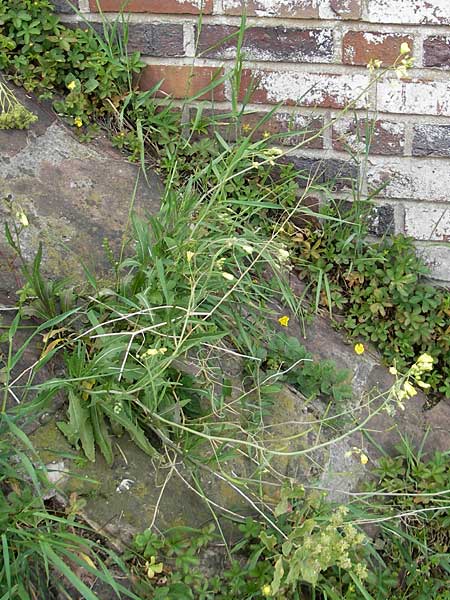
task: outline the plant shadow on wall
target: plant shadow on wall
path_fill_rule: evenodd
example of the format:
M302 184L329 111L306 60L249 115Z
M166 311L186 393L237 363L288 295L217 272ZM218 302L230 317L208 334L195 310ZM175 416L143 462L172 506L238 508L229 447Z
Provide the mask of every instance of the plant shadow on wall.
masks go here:
M126 55L126 26L122 22L104 26L104 39L88 27L88 31L66 29L53 14L46 2L32 2L0 2L0 42L5 49L2 66L30 90L67 92L56 106L80 131L92 116L113 130L114 140L146 169L150 153L158 156L167 183L159 215L145 220L132 215L128 244L116 255L106 246L113 273L110 282L99 281L87 270L85 286L45 280L41 272L41 249L31 266L23 259L19 239L28 225L26 215L16 215L6 228L7 239L22 261L26 284L20 292L17 313L6 339L9 344L4 367L4 400L29 395L34 399L21 403L19 413L36 414L47 408L58 391L67 396L67 419L58 425L68 440L92 462L99 450L109 463L113 462L112 441L126 432L147 455L163 461L165 455L181 457L198 482L202 470L239 493L254 510L257 518L240 523L241 540L229 551L229 570L205 583L196 570L199 549L217 539L210 528L198 533L179 529L158 537L148 530L136 538L129 561L142 595L160 598L415 598L446 593L448 546L442 536L425 541L412 532L411 523L423 522L422 503L435 517L426 522L426 531L442 528L440 520L448 494L448 456L439 456L426 464L404 449L398 461L381 463L378 483L348 512L327 502L315 491L309 493L281 474L274 458L314 457L314 443L288 451L286 435L270 445L267 424L284 388L292 386L305 403L318 411L320 429L344 438L363 427L353 420L358 407L351 403L348 375L330 363L316 362L294 338L274 332L273 320L288 328L288 316L273 309L280 302L293 317L306 318L306 308L289 288L289 272L295 264L309 275L318 303L351 305L347 326L356 336L381 342L360 318L364 311L348 291L367 282L379 305L369 315L388 313L386 293L373 292L375 277L384 278L376 260L398 259L397 242L371 247L364 242L365 230L354 213L344 218L326 208L321 215L322 228L298 227L298 220L312 217L302 200L312 192L332 194L330 186L311 182L301 190L298 172L279 161L285 151L278 147L284 136L308 137L308 131L273 136L261 134L276 108L248 130L242 122L245 107L237 102L242 62L240 57L230 77L234 94L230 113L214 115L197 106L188 133L173 102L154 99L156 88L145 93L132 89L131 74L142 66L138 55ZM399 379L387 397L366 400L374 411L401 409L415 385L442 386L441 367L444 359L421 339L413 338L409 345L393 336L396 352L385 355ZM392 303L396 292L402 300L422 272L417 261L396 267L385 283ZM405 508L412 497L414 519L404 528L382 527L377 547L356 527L386 514L395 524ZM42 351L25 385L11 375L25 351L40 336ZM65 374L38 384L33 380L46 363L59 357L65 365ZM23 319L31 317L39 321L33 333L16 352L11 343ZM229 471L228 462L244 457L252 467L243 477ZM443 311L427 287L419 289L431 311ZM410 570L416 560L432 578L426 584ZM244 380L236 380L226 367L232 361L243 367ZM6 598L15 598L7 565L3 569ZM417 328L405 324L397 335L417 334ZM196 99L225 81L219 75ZM220 535L222 525L213 507L212 518ZM408 268L420 271L413 281L405 275ZM405 490L400 483L414 465ZM3 536L3 556L12 547ZM237 35L238 55L245 26ZM151 147L157 131L162 144ZM268 485L277 490L275 497L265 492ZM36 588L33 578L27 576L29 590ZM367 464L367 456L360 451L361 464ZM397 540L408 540L407 552ZM209 500L199 482L199 494ZM393 569L385 569L392 557Z

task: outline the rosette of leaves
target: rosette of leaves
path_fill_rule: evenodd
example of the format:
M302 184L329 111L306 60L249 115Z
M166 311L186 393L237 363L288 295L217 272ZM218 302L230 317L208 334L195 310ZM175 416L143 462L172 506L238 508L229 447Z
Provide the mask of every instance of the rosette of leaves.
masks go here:
M0 129L27 129L31 124L37 120L37 116L35 115L22 105L5 83L0 80Z

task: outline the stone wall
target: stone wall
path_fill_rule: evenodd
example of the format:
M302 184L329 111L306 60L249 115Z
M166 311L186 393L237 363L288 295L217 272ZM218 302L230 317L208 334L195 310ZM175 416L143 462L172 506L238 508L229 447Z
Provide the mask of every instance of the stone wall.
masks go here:
M376 110L377 118L369 163L364 168L368 191L384 185L376 200L381 208L376 225L377 233L388 231L403 232L414 237L432 267L436 279L450 282L450 0L130 0L125 6L130 15L130 47L142 52L148 64L140 83L147 88L164 79L162 90L180 99L197 91L209 83L214 75L231 68L235 54L235 38L222 42L223 38L237 31L244 3L248 17L248 28L244 44L246 58L241 94L255 77L258 84L249 106L262 114L280 101L286 106L267 126L274 131L284 131L292 121L315 132L337 115L346 104L358 97L369 82L368 62L372 57L391 64L398 55L401 43L407 42L416 61L408 80L382 82L366 96L362 95L357 102L358 124L351 113L304 147L293 152L293 160L300 168L324 171L331 175L353 174L361 167L350 161L344 145L360 145L367 108ZM90 21L99 21L98 4L108 18L114 18L124 2L119 0L78 0L78 8ZM231 87L226 83L215 89L213 100L217 108L225 109L231 98ZM54 0L66 21L78 20L64 4L65 0Z

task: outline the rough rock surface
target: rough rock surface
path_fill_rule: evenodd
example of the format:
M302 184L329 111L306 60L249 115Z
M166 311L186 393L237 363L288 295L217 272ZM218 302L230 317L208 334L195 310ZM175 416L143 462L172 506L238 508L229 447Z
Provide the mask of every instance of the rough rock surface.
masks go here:
M11 223L22 210L30 223L21 236L24 255L28 258L34 257L39 241L44 245L43 267L53 275L80 275L82 271L80 259L97 273L101 272L107 263L102 245L103 238L108 238L113 248L118 248L124 233L136 183L135 207L140 211L154 213L158 210L161 191L157 175L149 173L147 182L141 180L138 169L117 152L104 137L92 143L80 143L73 130L65 126L47 103L41 103L17 89L17 97L39 118L28 131L0 130L0 221ZM17 290L21 283L17 261L7 246L2 226L0 233L0 291Z

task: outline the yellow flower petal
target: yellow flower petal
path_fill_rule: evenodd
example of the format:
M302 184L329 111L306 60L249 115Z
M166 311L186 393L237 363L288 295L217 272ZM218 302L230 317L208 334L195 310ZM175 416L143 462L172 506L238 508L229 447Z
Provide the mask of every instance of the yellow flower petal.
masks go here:
M361 343L356 343L354 346L354 350L357 355L360 355L364 353L365 349L364 345Z
M412 386L410 382L406 381L404 384L404 390L410 398L416 395L417 395L417 393L416 389Z
M289 316L284 315L278 319L278 323L279 322L281 326L286 327L288 327L289 322L290 318Z
M159 352L159 350L154 348L149 348L151 349L147 349L144 353L140 354L141 358L152 356L156 356Z
M369 462L367 461L369 460L367 455L363 453L361 453L360 456L360 460L361 464L365 465Z
M25 213L21 210L16 213L16 217L24 228L29 226L29 222L27 217Z
M410 48L407 42L403 42L400 47L400 54L402 54L402 55L410 53Z
M227 272L223 272L222 275L223 278L229 281L233 281L235 279L233 275L232 274Z
M271 594L271 587L269 584L265 584L267 585L262 586L261 591L262 595L265 597L269 597Z
M417 383L421 388L425 389L429 389L431 386L430 384L422 381L417 381Z

